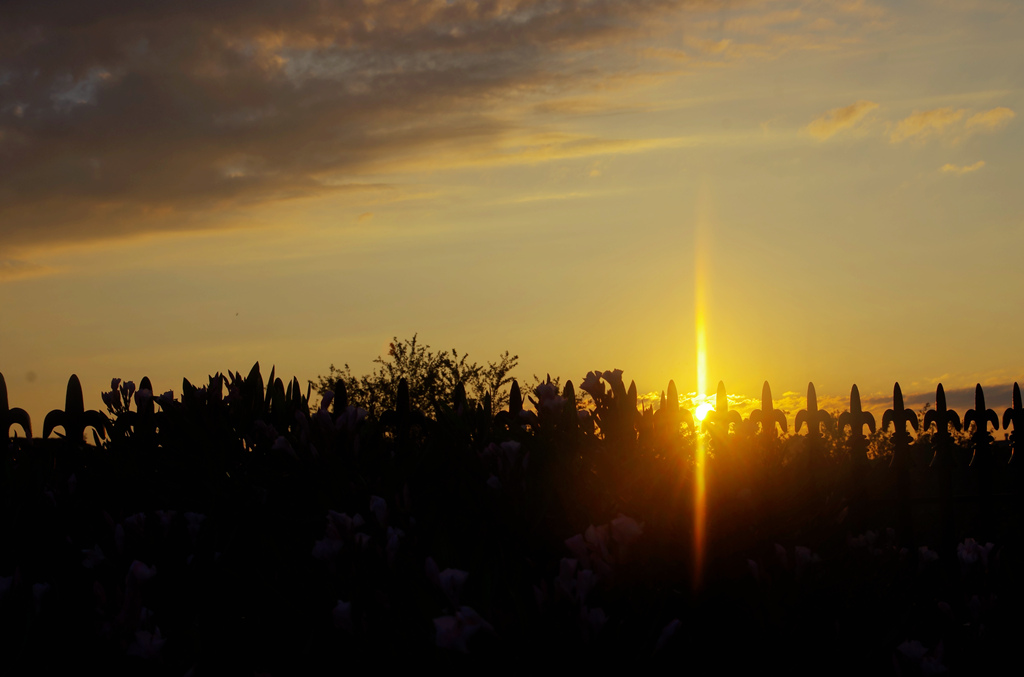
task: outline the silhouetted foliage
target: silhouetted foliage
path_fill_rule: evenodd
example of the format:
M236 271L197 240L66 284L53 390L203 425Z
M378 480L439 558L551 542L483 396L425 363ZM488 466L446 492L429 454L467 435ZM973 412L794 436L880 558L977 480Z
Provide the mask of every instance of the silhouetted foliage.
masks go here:
M400 341L395 336L386 356L378 356L373 362L380 366L370 373L358 377L353 375L347 362L341 370L331 363L328 374L318 376L316 381L311 383L321 395L334 389L337 382L344 383L348 398L348 403L364 409L375 419L391 403L402 378L407 381L411 408L433 417L439 405L452 403L457 385L463 384L470 405L482 404L489 393L493 411L501 410L508 402L508 387L512 380L511 373L518 365L518 357L506 351L495 360L484 365L469 361L466 353L459 355L456 350L435 352L429 346L418 341L418 334L409 339Z

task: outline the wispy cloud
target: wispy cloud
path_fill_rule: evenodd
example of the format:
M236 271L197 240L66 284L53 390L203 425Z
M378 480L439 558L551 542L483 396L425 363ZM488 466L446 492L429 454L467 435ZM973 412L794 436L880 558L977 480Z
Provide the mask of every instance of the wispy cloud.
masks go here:
M530 92L587 93L618 72L628 72L636 66L614 58L618 50L665 22L690 0L641 0L624 4L595 0L517 0L513 2L444 2L328 3L311 0L280 2L157 3L141 7L127 0L113 0L87 12L78 2L58 0L46 6L11 0L0 23L0 129L4 169L0 174L0 215L6 244L116 236L155 229L188 227L195 213L330 193L379 169L451 144L486 148L523 123L507 114L507 102ZM551 149L533 148L528 161L541 160ZM578 155L586 144L575 143L561 149ZM468 164L481 161L469 152Z
M15 259L0 259L0 281L7 281L44 275L52 271L48 267L25 260Z
M866 100L861 100L851 105L830 110L824 115L811 122L806 129L809 134L822 141L827 140L839 132L852 128L862 121L869 113L879 107L878 103Z
M516 203L526 203L548 201L558 201L562 200L586 198L591 196L591 193L583 192L570 192L566 193L554 194L530 195L516 198L510 202Z
M727 20L724 25L724 29L733 32L754 35L761 35L775 30L780 26L793 26L804 21L807 17L799 7L785 10L774 11L758 14L747 14Z
M943 132L964 118L966 111L962 109L955 109L949 106L922 112L916 111L911 115L900 121L890 135L890 142L897 143L910 139L924 139Z
M961 175L977 171L985 166L985 161L979 161L970 165L959 166L954 164L948 163L942 166L940 171L944 173L951 173Z
M644 57L650 59L658 59L673 62L684 62L690 59L689 55L681 49L664 47L643 48L640 53Z
M688 70L806 50L833 49L857 39L856 21L875 20L873 5L809 6L798 0L743 3L724 15L719 4L692 0L574 0L323 2L316 0L145 4L115 0L88 9L73 0L38 3L8 0L0 26L0 221L4 247L118 237L170 230L218 227L218 215L258 204L336 194L384 172L531 162L663 148L677 140L572 138L528 142L515 149L507 139L542 135L546 115L585 115L624 107L624 97L608 94L609 83L646 83ZM671 39L681 25L693 43Z
M967 120L966 125L967 129L980 128L989 131L997 130L1005 126L1016 115L1014 111L1006 107L998 107L987 111L980 112L972 116Z

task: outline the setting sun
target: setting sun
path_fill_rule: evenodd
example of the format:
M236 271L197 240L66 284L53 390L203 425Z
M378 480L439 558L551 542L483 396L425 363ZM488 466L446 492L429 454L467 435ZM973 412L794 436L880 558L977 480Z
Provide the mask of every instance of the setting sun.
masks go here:
M715 408L710 403L706 402L700 404L695 408L694 413L694 418L699 421L703 421L709 412L710 412Z

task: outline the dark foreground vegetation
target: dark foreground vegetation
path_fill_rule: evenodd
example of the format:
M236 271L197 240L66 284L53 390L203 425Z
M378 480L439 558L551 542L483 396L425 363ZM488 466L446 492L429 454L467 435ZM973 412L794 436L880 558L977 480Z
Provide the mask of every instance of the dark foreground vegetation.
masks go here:
M541 381L524 398L503 372L493 381L505 402L452 382L423 410L402 373L372 414L350 402L345 378L324 382L322 395L262 374L257 364L248 374L215 375L199 388L186 381L179 397L116 380L104 397L108 413L86 412L77 377L69 383L67 404L44 421L44 438L7 438L0 482L0 654L10 673L103 666L107 674L319 674L423 662L506 673L553 665L582 670L653 661L698 673L781 667L790 673L863 674L1002 673L1017 661L1022 616L1021 471L1011 441L994 444L984 403L968 417L968 429L942 404L922 422L898 400L878 429L855 401L840 417L817 411L811 391L796 434L777 434L787 421L770 402L744 422L722 402L701 427L680 407L672 384L658 411L640 410L618 371L588 374L580 388ZM700 561L695 548L695 491L706 448L706 549ZM4 385L0 409L5 434L31 422L9 405ZM1003 418L1003 427L1023 425L1019 399Z

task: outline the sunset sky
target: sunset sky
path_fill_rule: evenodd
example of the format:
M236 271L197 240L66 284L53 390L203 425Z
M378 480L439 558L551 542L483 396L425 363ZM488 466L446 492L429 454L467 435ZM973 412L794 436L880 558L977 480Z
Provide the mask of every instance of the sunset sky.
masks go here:
M1001 415L1013 381L1024 380L1024 4L1013 0L794 1L449 0L88 2L7 0L0 8L0 365L13 406L28 408L38 433L46 410L62 407L67 378L77 372L93 408L112 377L152 379L159 392L258 362L304 382L346 362L363 374L395 335L491 361L506 349L520 356L520 378L549 373L578 383L588 371L618 368L644 392L660 391L673 378L682 392L697 391L697 309L703 307L710 391L722 379L733 393L758 399L765 379L792 419L811 380L823 407L844 409L853 382L871 406L883 405L898 380L912 403L933 400L938 381L963 410L979 381Z

